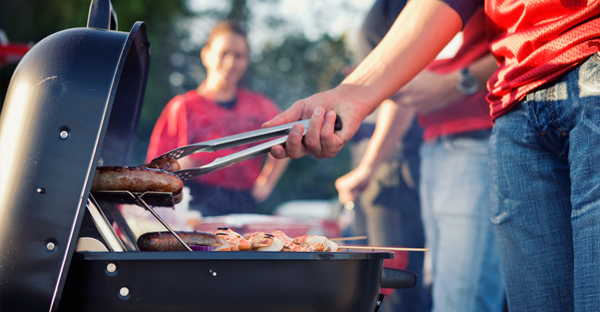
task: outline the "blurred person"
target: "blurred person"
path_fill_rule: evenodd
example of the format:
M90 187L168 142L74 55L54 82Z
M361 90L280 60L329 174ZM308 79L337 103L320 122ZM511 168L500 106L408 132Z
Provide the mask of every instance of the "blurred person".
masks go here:
M485 0L489 49L497 60L498 68L487 82L491 116L494 123L489 146L491 217L501 258L501 271L505 284L509 311L594 311L600 308L600 215L600 187L600 167L593 161L599 153L600 135L596 125L600 122L600 34L600 1L587 2L548 0L513 1ZM298 101L284 112L262 126L267 127L307 118L312 120L302 141L302 125L293 126L285 146L274 146L270 153L278 158L296 158L311 154L317 157L333 157L354 134L360 123L379 103L406 84L427 65L471 18L482 2L473 0L423 0L409 2L386 36L367 58L337 87ZM344 125L341 131L333 132L337 114Z
M336 187L339 193L339 199L342 204L354 203L354 221L351 227L352 235L367 235L367 244L374 246L421 247L425 244L425 235L421 220L418 187L419 179L419 148L421 144L422 130L416 122L412 122L404 136L389 144L393 146L390 155L373 169L371 178L357 196L349 196L348 189L352 183L351 173L336 179ZM423 275L424 253L398 251L394 259L386 260L384 265L408 270L418 275L417 283L414 288L394 290L384 290L387 296L380 307L380 311L427 311L429 306L429 293L423 288ZM406 0L376 0L366 16L360 29L354 55L356 63L365 58L384 36L406 3ZM389 113L386 108L386 104L382 104L380 109L368 116L352 139L351 152L353 167L361 160L375 128L376 121Z
M201 59L207 71L207 77L197 88L175 97L167 104L157 121L151 136L147 157L147 161L178 147L194 143L211 140L260 128L261 124L278 114L280 110L269 98L241 87L240 82L247 69L249 62L247 37L245 31L237 24L224 20L214 26L201 53ZM199 210L203 216L214 216L235 213L257 213L258 203L264 200L270 195L287 166L289 160L277 160L270 156L265 159L259 157L207 174L186 182L191 194L190 209ZM207 164L215 159L249 147L244 145L208 153L198 153L187 156L179 160L182 168L194 168Z
M421 177L420 194L422 214L426 232L426 241L431 253L433 282L432 297L434 311L502 311L504 300L503 282L500 274L499 257L489 216L489 177L487 147L492 126L485 97L485 82L497 67L487 47L484 12L480 9L447 48L428 67L397 93L393 97L400 106L383 102L374 137L358 167L347 175L344 182L350 195L360 192L376 172L378 165L391 150L390 145L403 135L407 126L406 116L412 116L412 107L419 109L418 121L424 129L424 143L421 147Z

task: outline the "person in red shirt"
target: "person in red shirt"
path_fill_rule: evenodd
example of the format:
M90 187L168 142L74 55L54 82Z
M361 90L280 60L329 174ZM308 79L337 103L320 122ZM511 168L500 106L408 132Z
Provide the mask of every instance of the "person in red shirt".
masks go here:
M419 199L419 149L422 143L422 129L412 116L407 116L411 121L404 136L388 144L393 147L387 158L370 171L370 179L361 182L360 191L354 192L354 170L336 179L335 183L339 201L346 208L352 207L352 223L343 231L346 236L367 236L364 240L352 242L353 244L398 247L425 247L425 234L421 217L421 207ZM406 6L407 0L375 0L365 17L358 32L353 52L354 64L358 64L377 44L385 35L401 10ZM381 293L386 295L379 308L380 312L402 311L407 312L420 312L429 310L430 302L430 291L419 277L416 283L411 289L381 289ZM381 118L388 115L387 108L398 106L381 104L381 109L374 112L366 118L350 144L351 165L356 166L360 161ZM404 269L414 273L420 277L423 273L425 253L397 251L394 258L385 260L384 266L393 268ZM343 70L347 73L352 70L352 65Z
M147 154L147 161L178 147L194 143L211 140L260 128L261 124L278 114L281 110L267 97L240 87L239 83L248 66L248 45L245 32L236 24L229 22L220 22L213 28L201 53L202 61L207 71L207 77L198 88L174 97L165 107L156 123L152 133ZM213 216L234 213L257 213L257 203L268 197L286 168L288 160L277 160L270 156L266 160L262 158L254 158L243 162L199 177L186 183L191 195L190 208L198 210L205 216ZM249 147L248 144L208 153L196 153L180 159L180 163L183 168L193 168L207 164L215 159Z
M510 311L594 311L600 308L600 181L600 168L595 161L599 157L600 133L600 54L600 1L529 0L517 1L487 0L423 0L409 2L379 46L337 87L296 102L289 109L263 125L267 127L307 118L312 119L302 142L302 126L294 126L285 146L272 147L271 154L278 158L296 158L310 154L320 157L333 157L354 134L360 123L380 102L405 85L427 65L467 22L483 3L486 15L489 49L497 61L498 69L488 81L488 99L494 124L489 146L491 186L491 218L500 252L502 272ZM343 129L334 133L336 114L341 118Z
M338 180L344 182L346 192L358 194L374 175L379 164L387 158L393 142L406 133L407 125L410 121L405 117L414 115L413 108L418 110L417 118L424 131L423 135L424 143L420 149L420 187L421 215L425 227L427 246L431 254L432 292L432 311L502 311L504 304L504 285L500 273L499 256L492 225L489 219L489 171L486 151L491 131L492 124L486 99L485 82L496 68L496 62L489 52L487 43L484 12L481 8L464 28L427 68L393 96L399 105L388 102L381 104L374 135L360 164L351 172Z

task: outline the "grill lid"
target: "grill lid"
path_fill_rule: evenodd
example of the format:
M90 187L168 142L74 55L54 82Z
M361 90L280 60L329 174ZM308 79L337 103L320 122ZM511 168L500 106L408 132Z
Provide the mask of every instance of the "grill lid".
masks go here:
M147 78L150 56L150 49L144 22L136 22L129 32L118 31L116 15L109 0L92 0L87 27L67 29L51 35L36 44L21 60L12 77L0 119L0 219L0 311L19 311L56 310L74 251L96 165L100 163L127 163L131 152Z

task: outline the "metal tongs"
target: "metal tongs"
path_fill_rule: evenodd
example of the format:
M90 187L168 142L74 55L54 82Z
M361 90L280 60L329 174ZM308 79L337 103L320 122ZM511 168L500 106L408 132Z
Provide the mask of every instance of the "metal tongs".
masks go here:
M293 125L301 123L304 127L303 135L306 134L310 119L306 119L286 124L242 133L216 139L192 144L177 148L154 159L170 157L177 159L199 152L212 152L227 148L261 141L273 138L274 139L240 151L233 153L229 155L217 158L211 162L200 167L180 170L171 172L184 181L230 166L261 155L267 154L273 146L283 144L287 141L289 133ZM336 117L335 130L341 130L341 124L339 117Z

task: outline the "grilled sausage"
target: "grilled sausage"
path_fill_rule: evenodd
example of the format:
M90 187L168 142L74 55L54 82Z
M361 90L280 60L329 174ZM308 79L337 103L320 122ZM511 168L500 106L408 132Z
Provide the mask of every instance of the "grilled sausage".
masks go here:
M183 182L174 174L160 170L143 167L111 166L105 166L103 167L97 167L92 184L91 191L117 191L144 192L148 191L163 192L167 192L177 194L181 192L183 188Z
M179 163L175 158L169 157L165 157L163 158L156 159L152 160L149 164L142 165L143 167L159 169L164 171L171 172L176 171L181 169L181 167Z
M154 232L152 233L146 233L140 236L137 241L138 248L142 251L186 251L187 249L169 232ZM221 242L215 234L204 232L176 232L185 243L192 246L215 246L221 244Z
M180 203L183 199L183 192L178 192L180 193L173 194L173 198L174 204L176 204Z

